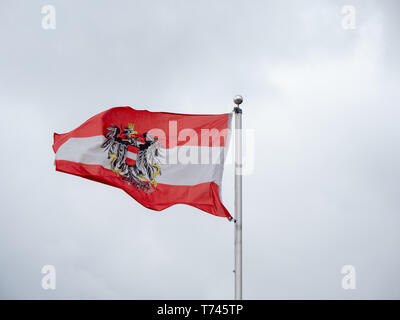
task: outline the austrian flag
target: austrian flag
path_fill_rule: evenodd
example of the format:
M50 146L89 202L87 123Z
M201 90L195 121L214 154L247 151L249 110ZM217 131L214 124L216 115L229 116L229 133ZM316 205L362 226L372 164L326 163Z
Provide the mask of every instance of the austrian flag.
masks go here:
M221 202L221 188L223 171L230 135L231 114L211 115L194 115L136 110L129 107L116 107L95 115L73 131L63 134L54 133L54 145L56 170L85 178L120 188L147 208L159 211L176 204L187 204L217 216L231 218L230 214Z

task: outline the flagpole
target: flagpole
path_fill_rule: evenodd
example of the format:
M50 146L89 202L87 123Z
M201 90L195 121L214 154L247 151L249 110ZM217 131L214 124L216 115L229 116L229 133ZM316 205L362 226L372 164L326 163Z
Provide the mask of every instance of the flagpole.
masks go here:
M234 109L235 117L235 188L235 201L234 205L235 219L234 239L235 263L235 300L242 300L242 109L239 107L243 100L242 96L236 95L233 100L236 105Z

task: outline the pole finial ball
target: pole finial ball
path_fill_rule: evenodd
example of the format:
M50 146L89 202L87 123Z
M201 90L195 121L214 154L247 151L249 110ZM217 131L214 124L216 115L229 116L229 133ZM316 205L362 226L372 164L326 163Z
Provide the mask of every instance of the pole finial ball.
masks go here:
M235 104L239 106L243 101L243 97L240 95L236 95L233 100Z

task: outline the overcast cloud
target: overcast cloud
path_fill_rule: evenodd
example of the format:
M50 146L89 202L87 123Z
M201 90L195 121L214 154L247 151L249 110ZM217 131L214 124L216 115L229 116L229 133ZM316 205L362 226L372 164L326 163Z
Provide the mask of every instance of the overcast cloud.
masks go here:
M121 190L73 176L55 172L51 135L70 131L95 114L111 107L128 105L138 109L190 113L227 113L233 109L232 97L240 92L244 97L244 127L256 130L255 171L244 177L243 247L244 257L244 299L351 299L400 298L399 217L400 143L399 106L400 3L396 0L216 1L66 1L0 0L0 93L2 154L0 158L0 299L79 299L229 299L233 297L233 223L181 204L158 213L144 208ZM226 164L222 196L227 208L233 213L233 167ZM41 268L45 264L55 265L57 273L57 290L43 290ZM341 286L343 264L356 267L357 290L344 290ZM56 8L56 30L43 30L41 8L48 3ZM342 26L342 5L353 5L356 10L356 30L345 30Z

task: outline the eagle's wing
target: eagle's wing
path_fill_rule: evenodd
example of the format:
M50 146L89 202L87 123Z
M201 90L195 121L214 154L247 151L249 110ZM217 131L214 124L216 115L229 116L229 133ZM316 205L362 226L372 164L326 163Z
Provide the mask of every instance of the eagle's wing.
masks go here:
M146 159L148 164L153 165L151 164L155 164L159 165L160 163L160 157L162 157L161 150L161 146L160 142L156 141L149 146L146 153Z
M106 139L101 147L108 151L108 159L112 158L112 166L117 170L125 171L126 167L126 159L128 148L128 144L117 137L120 132L119 128L115 126L112 127L107 129L108 133L105 135Z
M101 147L107 149L105 150L109 150L116 141L117 136L120 132L120 130L118 127L114 126L110 127L112 128L107 128L108 131L105 136L106 138L106 140L104 142L101 146Z

